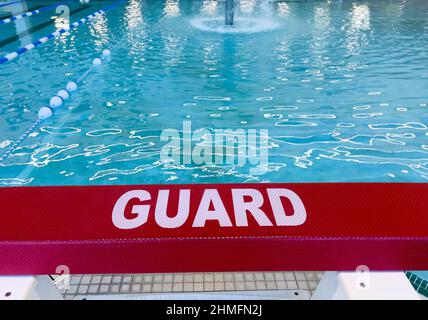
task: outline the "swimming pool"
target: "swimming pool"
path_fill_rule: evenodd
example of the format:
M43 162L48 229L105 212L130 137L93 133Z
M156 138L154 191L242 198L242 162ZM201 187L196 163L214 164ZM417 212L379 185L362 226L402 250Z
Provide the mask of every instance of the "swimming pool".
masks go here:
M411 272L407 272L406 274L416 291L425 296L428 297L428 271L413 271Z
M85 4L75 1L37 1L19 1L0 7L0 20L48 6L52 7L25 19L0 25L0 58L64 27L66 21L54 11L57 4L68 5L71 23L105 8L104 13L0 66L0 186L55 185L263 182L425 182L428 178L428 65L428 4L425 0L389 1L238 1L235 27L223 27L224 5L223 1L157 0L95 1ZM165 142L160 139L163 130L173 128L183 133L183 123L191 121L192 130L241 129L268 130L268 162L265 175L252 175L249 164L172 164L162 161L161 152ZM66 103L19 141L37 119L39 109L49 104L49 100L70 81L75 81L87 72L93 61L106 49L111 50L111 57L88 74ZM426 279L426 271L414 274ZM18 140L20 144L7 154Z
M215 1L131 0L122 2L97 18L46 43L10 62L0 65L0 154L4 153L35 121L40 108L49 104L49 99L68 82L79 78L104 49L112 49L111 61L91 73L67 102L25 139L17 149L0 164L0 184L5 185L53 185L216 182L300 182L340 181L426 182L428 175L428 68L427 62L428 30L428 3L422 0L400 1L241 1L237 6L237 33L210 25L223 16L223 3ZM163 129L173 128L181 131L185 120L190 120L194 129L269 129L269 159L266 175L249 175L248 165L173 165L160 161L160 151L164 143L158 138ZM0 56L51 33L61 26L61 19L51 20L56 12L52 10L27 18L25 28L12 24L0 25ZM87 6L73 0L69 5L72 22L114 3L114 1L92 1ZM57 3L53 1L24 1L29 8ZM255 19L254 25L240 24L240 19ZM6 9L19 4L1 8L0 15L7 16Z

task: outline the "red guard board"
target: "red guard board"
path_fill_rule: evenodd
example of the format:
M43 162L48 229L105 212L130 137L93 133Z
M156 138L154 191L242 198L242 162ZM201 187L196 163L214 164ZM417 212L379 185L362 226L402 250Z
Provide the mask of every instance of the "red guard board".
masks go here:
M405 270L428 269L428 184L413 183L298 183L294 184L222 184L98 186L11 187L0 188L0 274L53 274L60 265L66 265L72 273L117 273L282 270L353 270L363 264L374 270Z

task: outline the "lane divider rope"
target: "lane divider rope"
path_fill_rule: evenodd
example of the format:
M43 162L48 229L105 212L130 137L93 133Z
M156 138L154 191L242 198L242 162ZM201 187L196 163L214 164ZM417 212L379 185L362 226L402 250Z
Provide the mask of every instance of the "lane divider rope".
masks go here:
M15 51L8 54L0 58L0 65L11 61L15 59L21 55L50 40L57 37L62 34L70 30L75 29L80 26L84 24L88 21L92 21L100 15L104 13L118 5L119 3L125 0L119 0L108 6L91 14L86 17L79 20L71 24L67 27L59 29L58 30L27 45L23 47L21 47Z
M57 94L52 97L49 102L49 106L45 106L41 108L38 113L38 118L12 145L0 158L0 162L9 157L20 145L41 123L45 120L51 117L54 113L56 109L63 105L66 100L70 98L72 92L78 90L78 84L84 80L90 73L93 70L97 67L102 65L104 61L108 60L111 54L111 50L105 49L102 53L102 57L93 59L91 67L76 81L72 81L68 82L65 89L59 90Z
M73 0L66 0L68 1L63 1L63 2L48 6L35 10L20 14L6 19L0 20L0 25L3 24L7 24L17 20L19 20L23 18L33 16L58 6L62 5L71 1Z
M38 112L38 118L12 145L0 158L0 162L1 162L10 156L31 133L45 120L51 117L54 113L56 109L64 104L65 100L69 99L72 92L77 90L79 85L96 67L101 66L104 62L109 60L111 55L111 51L117 47L122 42L117 42L113 47L112 45L111 50L108 49L103 50L101 57L93 59L91 67L77 80L68 82L65 89L59 90L57 94L52 97L49 102L49 106L45 106L40 108ZM125 0L120 0L114 5L116 5Z
M1 162L5 159L14 151L15 151L25 138L33 132L39 125L39 124L44 120L39 118L39 119L34 122L30 128L28 128L20 138L12 144L12 145L0 158L0 162Z

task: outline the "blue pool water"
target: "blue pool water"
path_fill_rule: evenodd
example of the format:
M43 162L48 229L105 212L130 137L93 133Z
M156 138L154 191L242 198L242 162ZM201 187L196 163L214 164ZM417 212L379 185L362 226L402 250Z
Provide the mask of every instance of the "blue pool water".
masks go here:
M91 66L91 61L107 48L112 50L112 60L91 73L69 101L30 135L11 155L0 163L0 185L46 185L239 182L400 181L427 182L428 175L428 0L344 1L269 1L242 0L237 5L236 25L231 30L222 26L224 2L209 0L126 0L99 18L42 45L11 62L0 66L0 156L36 121L38 110L69 81L76 80ZM185 120L192 120L192 129L269 129L269 162L266 175L249 174L249 165L171 165L160 161L160 150L165 143L158 139L162 130L168 128L181 129ZM52 10L14 23L0 26L0 57L60 28L64 22ZM88 6L75 1L70 2L71 23L114 2L92 0ZM25 1L21 4L0 7L0 17L21 13L33 7L53 4L59 1Z
M411 272L406 272L406 274L409 280L410 281L417 292L426 297L428 297L428 271L413 271Z

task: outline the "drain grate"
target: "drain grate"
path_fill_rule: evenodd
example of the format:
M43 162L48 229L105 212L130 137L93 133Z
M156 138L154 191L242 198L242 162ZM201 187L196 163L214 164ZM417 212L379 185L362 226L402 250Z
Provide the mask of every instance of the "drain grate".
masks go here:
M181 273L159 274L125 274L95 275L71 275L70 284L68 289L61 291L65 299L72 299L78 295L106 295L154 293L184 293L207 292L217 292L283 290L302 290L306 291L310 294L315 290L324 272L229 272L227 273Z

